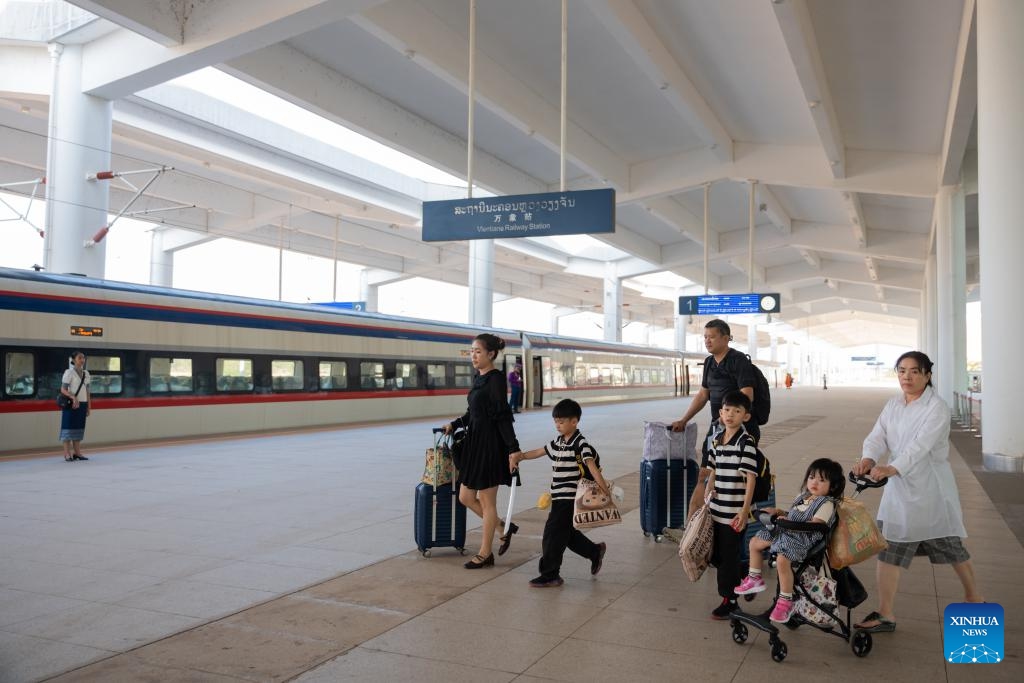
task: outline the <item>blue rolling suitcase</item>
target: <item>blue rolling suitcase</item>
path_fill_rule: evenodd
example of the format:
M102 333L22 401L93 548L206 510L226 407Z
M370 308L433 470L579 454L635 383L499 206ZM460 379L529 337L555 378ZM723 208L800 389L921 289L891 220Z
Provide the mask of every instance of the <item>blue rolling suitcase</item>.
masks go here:
M665 527L678 529L683 527L687 519L688 503L697 482L699 470L697 463L693 459L696 454L697 424L690 422L682 433L671 432L671 426L660 422L644 422L643 454L640 471L640 493L639 504L641 516L641 527L646 537L653 534L655 542L661 542Z
M655 542L661 542L664 528L683 528L687 519L687 506L698 479L698 466L694 460L643 460L640 466L640 504L641 526L645 536L653 534Z
M445 484L436 488L428 484L421 483L416 486L414 518L415 541L420 552L426 557L430 557L430 549L436 547L453 547L461 553L465 553L466 521L466 507L458 502L457 485Z
M413 531L416 538L416 546L424 557L430 557L430 548L454 548L461 553L466 553L466 506L459 502L459 484L457 480L458 473L455 469L455 459L452 455L452 438L439 428L434 428L434 448L427 451L427 463L423 473L423 481L416 486L416 503L413 509Z

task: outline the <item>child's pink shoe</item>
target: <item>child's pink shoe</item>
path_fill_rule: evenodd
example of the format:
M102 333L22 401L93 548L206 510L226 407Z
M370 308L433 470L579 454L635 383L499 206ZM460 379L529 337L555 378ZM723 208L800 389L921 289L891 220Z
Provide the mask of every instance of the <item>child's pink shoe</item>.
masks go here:
M783 624L788 622L794 610L794 602L790 599L779 596L769 618L773 622Z
M735 588L734 592L739 595L755 594L766 590L766 585L761 575L746 575L740 585Z

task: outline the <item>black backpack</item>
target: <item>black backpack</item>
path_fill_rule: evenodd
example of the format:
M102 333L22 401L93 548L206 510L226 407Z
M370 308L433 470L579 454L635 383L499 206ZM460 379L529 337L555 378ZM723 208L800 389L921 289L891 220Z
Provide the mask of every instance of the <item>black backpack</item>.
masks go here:
M755 480L752 503L764 502L768 500L774 485L774 477L771 471L770 462L760 448L757 448L757 467L758 471Z
M763 425L767 423L769 419L771 405L770 388L769 382L757 365L751 362L755 374L754 397L752 409L752 415L759 425ZM750 359L749 354L746 358Z

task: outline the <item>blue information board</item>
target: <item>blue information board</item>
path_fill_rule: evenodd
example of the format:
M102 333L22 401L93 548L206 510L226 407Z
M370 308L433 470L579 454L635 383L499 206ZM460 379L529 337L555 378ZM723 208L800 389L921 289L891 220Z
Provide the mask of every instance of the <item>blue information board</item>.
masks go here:
M422 240L427 241L444 241L603 233L615 232L615 191L611 189L590 190L423 202L422 211Z
M365 311L366 309L366 301L336 302L326 302L318 303L317 305L335 308L344 310Z
M776 293L748 293L746 294L726 294L679 297L679 315L714 315L780 313L780 295Z

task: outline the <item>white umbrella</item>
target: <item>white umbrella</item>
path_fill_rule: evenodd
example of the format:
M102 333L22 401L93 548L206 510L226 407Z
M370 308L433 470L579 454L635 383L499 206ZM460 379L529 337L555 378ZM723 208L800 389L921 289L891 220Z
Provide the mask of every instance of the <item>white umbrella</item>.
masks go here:
M510 488L510 494L504 529L503 533L504 537L508 535L510 530L516 495L516 490L521 483L518 468L514 472L514 480Z

